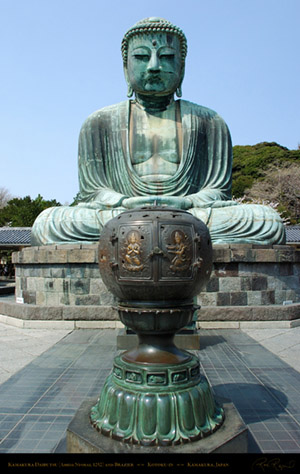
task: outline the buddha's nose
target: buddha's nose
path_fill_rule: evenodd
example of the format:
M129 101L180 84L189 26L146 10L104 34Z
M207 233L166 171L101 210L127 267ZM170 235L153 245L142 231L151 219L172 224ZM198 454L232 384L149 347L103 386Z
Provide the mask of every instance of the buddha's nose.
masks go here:
M160 70L160 68L159 59L156 51L153 51L151 55L151 56L150 60L148 64L148 68L147 69L152 72L155 72Z

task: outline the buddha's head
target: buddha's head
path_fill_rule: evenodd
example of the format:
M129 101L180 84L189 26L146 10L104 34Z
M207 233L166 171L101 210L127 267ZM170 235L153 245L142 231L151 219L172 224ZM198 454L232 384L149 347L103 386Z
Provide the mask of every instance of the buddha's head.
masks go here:
M128 96L131 97L133 92L146 96L164 96L174 94L176 91L177 96L181 97L181 85L184 75L185 63L185 59L187 51L187 44L185 36L181 29L166 20L160 18L152 17L140 21L128 30L124 36L122 43L122 52L125 76L128 86Z

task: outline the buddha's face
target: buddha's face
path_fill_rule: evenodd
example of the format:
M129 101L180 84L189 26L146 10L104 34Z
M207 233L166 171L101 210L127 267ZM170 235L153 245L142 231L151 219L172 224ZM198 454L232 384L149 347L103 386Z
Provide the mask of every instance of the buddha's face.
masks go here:
M127 66L125 69L126 78L134 91L139 94L162 96L174 93L181 83L183 76L183 67L181 57L180 39L175 35L166 33L149 34L151 33L134 36L129 40L128 49L128 57Z

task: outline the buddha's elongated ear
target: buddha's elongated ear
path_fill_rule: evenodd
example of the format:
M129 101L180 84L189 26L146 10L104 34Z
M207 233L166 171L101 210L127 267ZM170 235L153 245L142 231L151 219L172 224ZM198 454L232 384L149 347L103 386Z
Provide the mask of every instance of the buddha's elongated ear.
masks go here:
M128 86L127 93L127 97L130 98L133 96L133 90L131 86L129 84Z
M182 98L182 91L181 84L176 90L176 96L180 98L181 96Z
M127 67L128 66L124 65L124 73L128 88L127 91L127 97L130 98L132 97L134 92L129 80L128 76Z
M182 83L184 78L185 70L185 64L183 64L181 74L180 82L176 90L176 92L175 92L177 97L182 97Z

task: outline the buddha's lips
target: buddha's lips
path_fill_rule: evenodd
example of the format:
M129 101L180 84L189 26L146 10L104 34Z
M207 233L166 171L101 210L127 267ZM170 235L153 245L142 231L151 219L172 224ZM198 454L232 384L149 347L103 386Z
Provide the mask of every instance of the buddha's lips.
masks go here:
M145 81L151 83L158 83L162 82L162 79L160 74L147 74L145 77Z

